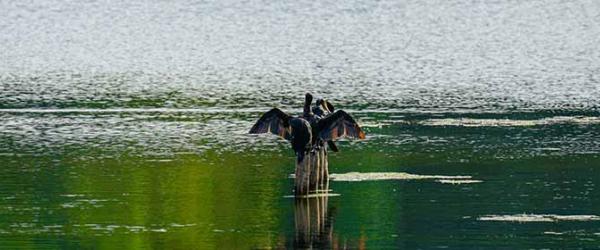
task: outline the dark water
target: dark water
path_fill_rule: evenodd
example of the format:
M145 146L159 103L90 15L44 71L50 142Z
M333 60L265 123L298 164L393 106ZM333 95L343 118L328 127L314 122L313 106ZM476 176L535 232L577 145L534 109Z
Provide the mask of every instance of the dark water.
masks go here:
M0 244L4 248L188 248L211 249L294 248L600 248L600 44L600 5L594 1L451 2L441 1L278 3L254 1L241 2L49 1L40 2L2 1L0 5ZM328 99L357 118L367 133L367 141L340 141L341 152L330 154L330 172L405 172L418 175L470 176L476 183L445 183L436 178L353 182L333 181L330 187L337 196L297 200L284 197L292 193L293 154L287 143L272 136L249 136L246 132L261 113L275 106L297 114L306 91Z

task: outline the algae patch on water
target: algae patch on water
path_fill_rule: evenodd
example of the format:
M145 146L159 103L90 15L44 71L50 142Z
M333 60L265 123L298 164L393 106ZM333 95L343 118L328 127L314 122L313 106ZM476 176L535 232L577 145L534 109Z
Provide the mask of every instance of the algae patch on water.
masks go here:
M330 174L330 178L334 181L363 181L386 180L409 180L432 179L459 180L463 180L470 179L472 176L456 176L434 175L427 175L411 174L403 172L372 172L368 173L354 172L350 172L348 173L335 174Z
M439 179L435 181L437 182L445 184L452 184L456 185L465 184L471 184L484 182L480 180L464 179Z
M348 173L333 173L329 175L330 179L333 181L342 181L351 182L368 181L391 180L422 180L427 179L434 180L437 182L445 184L467 184L480 183L484 181L479 180L473 180L471 176L461 175L452 176L442 175L427 175L413 174L402 172L371 172L367 173L355 172L350 172ZM288 178L295 178L295 174L290 174Z
M571 221L600 221L600 216L594 215L567 215L545 214L518 214L516 215L488 215L482 216L477 219L480 221L489 221L512 222L548 222Z
M600 124L600 118L587 116L557 116L553 117L549 117L535 120L523 120L501 119L485 119L463 118L454 118L430 119L423 121L422 124L428 126L452 126L475 127L519 127L538 126L560 124L570 124L589 125Z
M311 198L330 197L334 197L339 196L341 195L337 193L333 193L324 192L320 193L313 193L305 195L295 196L297 195L285 195L284 198Z

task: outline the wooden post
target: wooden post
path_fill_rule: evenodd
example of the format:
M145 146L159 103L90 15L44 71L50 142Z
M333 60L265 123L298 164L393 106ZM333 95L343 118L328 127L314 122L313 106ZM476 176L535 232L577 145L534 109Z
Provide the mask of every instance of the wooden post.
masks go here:
M310 189L309 188L309 184L311 169L311 153L306 154L301 162L296 162L295 181L294 180L295 192L295 196L303 196L308 194Z
M318 191L320 182L319 180L320 178L320 166L321 158L319 153L320 152L315 150L311 150L310 154L311 156L310 166L311 172L310 177L309 192L313 193Z
M319 188L322 190L328 190L329 179L328 178L329 173L328 172L328 155L327 150L324 146L320 152L320 166L319 173L320 177L319 181Z
M296 162L295 179L295 196L304 196L313 193L317 193L328 190L328 186L329 182L328 177L328 168L327 151L326 147L322 146L317 150L312 150L306 153L302 162Z

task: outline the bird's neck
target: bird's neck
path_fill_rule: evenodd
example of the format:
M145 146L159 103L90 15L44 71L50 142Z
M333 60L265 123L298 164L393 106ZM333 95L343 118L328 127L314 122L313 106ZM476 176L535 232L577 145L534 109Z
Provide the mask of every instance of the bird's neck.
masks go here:
M313 114L310 108L310 105L306 105L304 106L303 115L305 117L309 117L313 115Z

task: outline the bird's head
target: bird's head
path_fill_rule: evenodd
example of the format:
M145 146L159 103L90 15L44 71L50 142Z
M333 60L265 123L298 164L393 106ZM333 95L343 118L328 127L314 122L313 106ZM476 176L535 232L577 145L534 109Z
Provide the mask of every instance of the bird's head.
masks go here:
M305 96L305 105L307 102L310 106L310 103L312 103L313 97L310 93L306 93Z
M310 93L306 93L305 97L305 101L304 106L303 115L306 117L310 116L311 111L310 109L310 105L312 102L313 97L312 96Z

